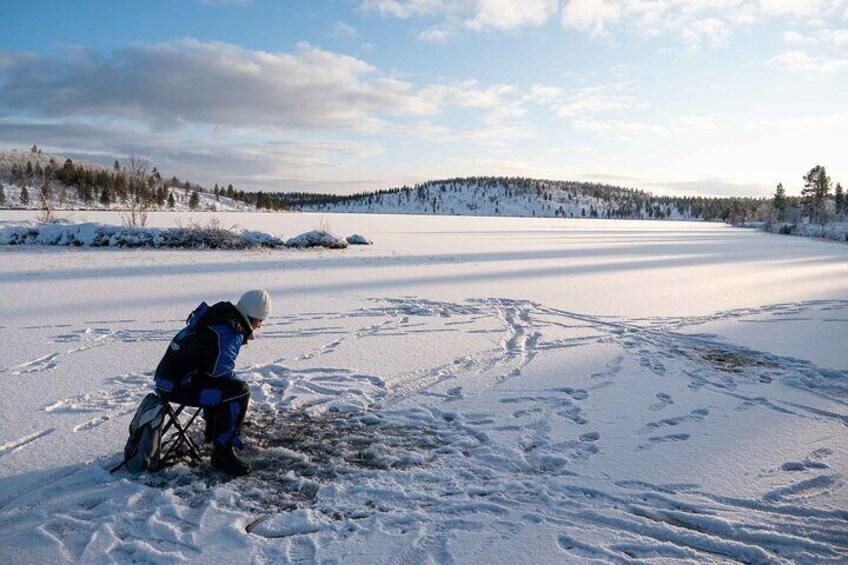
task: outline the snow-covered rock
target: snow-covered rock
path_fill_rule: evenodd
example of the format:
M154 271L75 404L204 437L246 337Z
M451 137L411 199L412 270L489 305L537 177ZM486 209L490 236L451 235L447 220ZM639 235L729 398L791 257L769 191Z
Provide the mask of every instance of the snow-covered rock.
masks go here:
M285 245L288 247L300 248L323 247L333 249L339 249L348 247L348 241L336 235L326 231L320 230L313 230L301 234L286 241Z
M347 243L351 245L372 245L373 243L371 240L364 236L359 234L353 234L346 238Z

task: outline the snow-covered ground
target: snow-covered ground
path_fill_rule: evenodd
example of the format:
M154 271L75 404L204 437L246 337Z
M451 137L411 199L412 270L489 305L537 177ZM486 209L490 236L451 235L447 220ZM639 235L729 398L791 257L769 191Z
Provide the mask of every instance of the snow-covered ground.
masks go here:
M332 215L334 232L367 234L375 245L336 250L183 251L28 247L0 247L0 563L117 562L517 563L647 562L844 563L848 557L848 354L848 248L843 244L779 236L717 224L546 219ZM151 372L185 316L199 301L232 300L253 286L267 288L275 300L275 313L239 358L239 372L252 388L246 456L256 468L252 477L230 480L208 468L179 466L152 476L107 473L119 459L131 413L151 386ZM287 237L319 226L318 214L229 214L221 222ZM76 219L120 224L120 214L86 212ZM153 214L150 224L173 227L174 214ZM32 219L33 213L1 212L0 220Z

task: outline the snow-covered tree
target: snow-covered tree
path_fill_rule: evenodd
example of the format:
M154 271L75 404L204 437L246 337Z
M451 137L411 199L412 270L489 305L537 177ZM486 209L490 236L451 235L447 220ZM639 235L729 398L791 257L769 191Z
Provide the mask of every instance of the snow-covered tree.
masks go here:
M823 226L827 223L828 217L828 209L827 205L831 182L830 177L827 175L825 167L818 165L810 170L808 174L804 176L804 188L802 191L802 206L804 213L809 219L811 223L816 223Z

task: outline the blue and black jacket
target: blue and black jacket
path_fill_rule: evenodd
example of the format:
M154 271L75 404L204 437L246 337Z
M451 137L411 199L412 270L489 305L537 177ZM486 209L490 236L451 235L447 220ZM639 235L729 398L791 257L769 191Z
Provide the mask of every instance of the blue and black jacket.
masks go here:
M172 340L155 373L155 388L171 392L175 387L188 384L197 375L214 378L232 378L236 359L242 346L253 332L249 321L231 302L218 302L210 307L203 301L188 317L185 327Z

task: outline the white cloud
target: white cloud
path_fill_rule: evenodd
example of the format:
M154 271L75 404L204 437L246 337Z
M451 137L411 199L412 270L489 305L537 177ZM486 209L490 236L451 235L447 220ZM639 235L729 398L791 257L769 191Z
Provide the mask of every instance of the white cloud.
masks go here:
M564 94L564 90L558 87L546 86L537 84L532 86L530 92L523 98L527 101L539 104L553 104L561 100Z
M117 160L124 162L129 154L149 154L151 161L165 176L173 175L209 186L216 182L232 183L241 188L261 188L277 190L296 190L314 188L319 183L314 179L331 178L336 169L380 155L384 151L379 143L350 141L335 139L307 139L274 137L247 141L243 139L221 139L211 135L189 138L162 132L150 131L129 123L107 126L94 125L78 122L40 122L16 120L0 120L0 146L20 148L21 140L35 140L46 152L57 153L75 159L82 159L108 164Z
M512 0L477 0L474 15L466 21L466 26L473 30L481 30L490 28L509 31L524 27L537 27L547 22L558 10L558 0L523 0L519 2Z
M712 47L716 47L725 44L729 36L730 32L728 24L721 20L714 18L708 18L695 21L680 32L682 37L687 44L696 45L706 44Z
M622 19L625 9L621 2L614 0L570 0L562 11L562 22L565 27L585 31L595 36L604 36L610 33L612 27L616 25Z
M521 0L362 0L360 8L386 17L436 19L440 21L418 35L420 40L434 42L446 42L463 29L477 31L512 31L543 26L561 10L560 17L564 28L581 31L596 37L613 38L622 32L644 38L671 36L694 48L702 46L718 47L728 42L737 28L753 25L771 19L780 19L817 27L826 27L837 18L848 20L848 0Z
M334 35L338 37L353 38L358 37L358 33L355 28L344 22L340 21L334 25L332 30Z
M430 16L452 12L450 0L364 0L360 6L364 11L373 11L385 16L390 16L405 19L421 16Z
M793 30L782 32L781 36L784 41L789 44L815 43L816 40L812 37L804 35L798 32Z
M338 136L349 130L387 138L405 133L414 137L482 140L486 142L527 137L530 127L520 121L526 115L527 91L510 84L485 84L472 80L450 84L418 85L388 76L364 60L301 44L293 54L255 51L228 44L185 40L148 46L138 45L105 55L83 50L61 59L0 51L0 105L9 116L47 121L70 121L106 124L131 123L136 131L148 127L153 132L185 139L199 131L219 137L238 135L245 139L292 134L308 130L335 131ZM452 110L462 115L463 130L454 132L430 119L441 118ZM556 91L535 89L531 96L552 96Z
M816 30L810 34L805 35L793 30L782 33L781 36L784 41L789 44L820 44L841 47L848 45L848 29L833 29L823 28Z
M848 59L844 58L835 58L824 56L814 56L800 50L791 50L783 53L772 59L771 63L778 65L790 71L814 74L828 74L848 70Z
M571 121L576 129L586 131L608 137L613 137L623 139L632 139L646 135L667 135L671 132L667 127L655 124L650 124L633 120L622 120L610 119L606 120L596 119L579 119Z
M579 30L597 37L612 37L620 32L631 33L639 37L648 38L671 35L694 47L705 45L715 47L726 43L736 28L755 24L769 18L779 18L819 25L837 16L848 4L847 0L607 0L569 0L562 11L562 23L566 28ZM789 35L793 39L798 39L799 35Z
M630 108L634 105L633 97L623 92L629 87L625 84L616 84L607 86L587 87L573 90L565 96L566 102L555 107L555 113L557 117L566 119L585 118L594 114L625 110Z
M841 47L848 46L848 29L835 30L831 36L831 41L835 46Z
M733 27L753 23L756 19L756 10L749 0L671 0L651 2L640 0L570 0L563 10L562 22L565 27L586 32L594 36L609 37L621 28L646 38L669 34L676 36L688 44L695 46L702 45L717 46L726 42Z
M763 13L769 15L773 15L788 16L796 18L819 18L837 13L846 6L845 0L759 0L760 8Z
M449 86L440 85L430 86L421 90L421 97L438 106L449 105L463 108L490 109L505 103L505 97L513 94L517 90L511 85L502 84L481 88L479 83L476 79Z
M107 56L83 50L68 58L52 59L6 53L7 62L0 66L0 102L19 113L55 117L74 116L139 119L160 127L176 127L190 123L275 128L367 127L385 117L434 115L440 111L437 102L425 96L412 84L382 76L378 69L358 58L326 51L302 43L295 53L277 53L249 50L229 44L189 39L147 46L131 46Z
M418 34L418 39L425 42L434 43L447 43L452 36L452 32L448 29L444 28L432 28Z
M434 18L442 21L417 35L420 40L430 42L446 42L463 29L479 32L489 30L510 31L543 25L553 17L559 9L560 0L523 0L519 2L512 0L365 0L359 5L362 10L375 12L385 17L394 17L402 19L423 18Z

